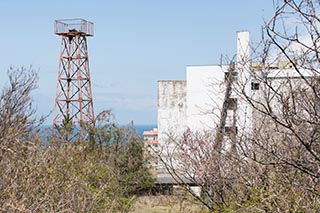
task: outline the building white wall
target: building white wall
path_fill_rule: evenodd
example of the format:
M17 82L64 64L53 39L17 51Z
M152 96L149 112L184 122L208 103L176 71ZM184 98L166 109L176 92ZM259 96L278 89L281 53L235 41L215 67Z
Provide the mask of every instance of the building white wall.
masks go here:
M227 66L209 65L211 66L188 66L186 70L187 80L187 126L191 128L191 130L207 130L212 129L216 127L219 121L221 111L221 107L223 103L225 91L224 77L227 70Z
M245 97L252 97L252 92L251 88L252 76L250 66L250 37L249 32L245 31L237 32L237 59L236 70L238 73L238 78L236 83L234 84L233 93L238 100L237 114L236 118L237 122L236 121L238 132L241 134L251 135L252 131L252 108L248 102L247 102ZM245 91L245 96L242 94Z

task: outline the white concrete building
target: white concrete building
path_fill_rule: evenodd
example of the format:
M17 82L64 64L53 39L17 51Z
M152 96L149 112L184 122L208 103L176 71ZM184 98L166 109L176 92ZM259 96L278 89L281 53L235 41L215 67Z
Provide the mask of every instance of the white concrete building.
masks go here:
M158 81L158 142L161 158L167 165L171 165L175 168L179 168L179 157L175 155L175 144L171 142L176 138L180 138L188 127L193 131L216 130L219 124L221 115L221 111L225 98L227 82L226 78L231 72L229 72L229 65L208 65L206 66L187 66L186 71L186 80L178 81ZM238 100L237 94L231 90L231 95L228 99L232 99L233 103L228 106L225 130L232 130L245 125L250 129L252 112L245 102ZM238 62L234 72L232 72L232 78L237 81L243 81L247 91L251 89L250 75L247 69L247 65L249 54L249 32L238 32ZM159 161L158 172L158 178L167 177L167 171L163 163ZM243 104L239 107L236 105ZM250 122L246 121L250 118Z
M169 133L180 134L188 128L195 131L200 130L208 130L216 128L220 120L221 109L225 98L226 84L225 79L228 74L229 65L207 65L203 66L187 66L186 71L186 81L158 81L158 129L159 145L161 146ZM238 32L237 65L234 78L244 82L246 90L249 94L251 90L251 81L248 67L249 49L249 32ZM239 106L235 116L233 110L228 110L227 117L227 126L233 123L232 119L237 116L237 125L242 126L241 124L246 123L246 126L252 126L248 120L251 120L252 114L251 110L246 103L239 100L236 94L232 91L231 98L234 98Z
M249 32L237 32L237 56L233 71L230 71L230 65L213 65L187 66L186 71L186 81L158 81L158 140L159 150L163 149L162 154L163 159L166 161L174 156L175 148L171 142L174 137L178 137L182 138L182 133L189 127L193 132L207 130L215 132L220 124L222 114L221 112L224 107L226 114L225 124L222 126L224 132L235 131L238 135L243 134L247 137L251 137L255 127L259 122L259 115L245 99L243 94L251 98L258 103L263 103L268 100L277 110L277 104L282 105L276 100L264 99L264 92L272 93L272 89L268 88L263 88L267 85L260 85L260 81L273 85L277 88L281 87L283 93L288 93L288 81L293 87L300 88L306 83L303 79L312 77L313 73L306 70L300 69L300 73L293 69L292 64L281 61L268 64L269 68L262 70L260 62L254 62L250 61L250 57ZM179 168L179 157L173 162L169 162L175 168ZM227 135L227 140L224 148L228 149L231 140ZM158 177L167 175L163 170L159 173ZM225 79L232 79L231 83ZM230 87L230 94L226 93Z

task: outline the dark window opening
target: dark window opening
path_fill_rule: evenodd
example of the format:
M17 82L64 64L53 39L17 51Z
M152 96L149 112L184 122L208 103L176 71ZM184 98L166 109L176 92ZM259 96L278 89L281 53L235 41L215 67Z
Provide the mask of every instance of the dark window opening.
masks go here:
M230 134L237 134L238 130L237 127L233 127L227 126L224 128L225 132L225 133Z
M226 82L230 80L232 81L236 81L238 78L238 72L232 72L232 76L230 73L231 72L225 72L225 80Z
M259 83L253 82L251 82L251 90L259 90Z
M237 108L237 99L235 98L229 98L226 102L226 108L229 110L236 110Z

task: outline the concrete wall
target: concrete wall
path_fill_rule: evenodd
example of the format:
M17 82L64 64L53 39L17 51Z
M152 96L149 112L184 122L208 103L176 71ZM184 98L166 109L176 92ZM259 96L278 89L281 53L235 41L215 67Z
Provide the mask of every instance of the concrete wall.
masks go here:
M235 96L238 100L237 115L237 126L239 134L252 135L252 108L249 103L245 100L246 98L241 94L244 90L246 96L252 97L252 92L251 88L252 76L250 66L250 37L249 32L245 31L237 32L237 62L236 69L238 73L238 78L237 82L234 86L234 92Z
M186 111L187 107L186 98L186 81L158 81L158 142L159 150L161 154L161 159L168 164L176 164L172 157L172 153L174 152L175 142L173 139L174 137L181 138L182 133L186 130ZM158 165L158 177L166 176L170 176L167 172L161 160Z
M187 106L186 99L186 81L158 81L158 139L160 143L164 141L168 133L180 134L186 127L186 110Z
M223 103L225 90L224 77L227 70L227 66L209 65L211 66L188 66L186 70L187 76L187 125L193 130L207 130L212 129L216 127L219 121L220 115L220 110Z

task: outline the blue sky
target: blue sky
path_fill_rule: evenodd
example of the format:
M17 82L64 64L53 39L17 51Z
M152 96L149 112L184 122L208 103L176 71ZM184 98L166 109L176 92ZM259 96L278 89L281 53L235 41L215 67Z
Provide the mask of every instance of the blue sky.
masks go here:
M46 115L53 111L59 58L60 38L53 33L53 23L55 19L74 18L83 18L95 23L95 36L88 39L88 44L94 104L96 114L105 109L112 109L118 122L122 124L128 123L132 120L137 124L157 124L157 80L185 79L185 69L187 65L219 64L221 54L232 57L236 51L236 31L249 30L252 42L258 42L261 37L261 28L264 19L268 19L273 14L273 1L253 0L230 0L226 1L204 0L136 0L92 1L74 0L36 1L0 0L0 25L1 29L0 50L0 86L5 85L6 70L11 66L32 66L39 71L39 87L33 94L38 116ZM53 116L52 112L45 123L50 124Z

